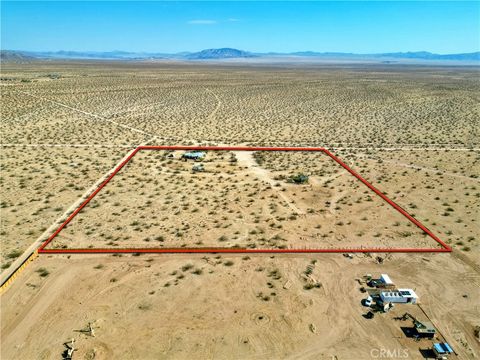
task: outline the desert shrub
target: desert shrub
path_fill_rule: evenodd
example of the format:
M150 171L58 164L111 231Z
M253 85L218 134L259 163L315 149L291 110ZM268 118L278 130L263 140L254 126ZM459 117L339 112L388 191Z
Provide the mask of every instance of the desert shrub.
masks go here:
M304 289L307 290L309 290L315 288L319 288L321 287L321 283L308 283L304 285Z
M273 279L277 280L281 279L282 276L281 275L279 270L277 269L270 271L268 275L268 276L273 278Z
M15 250L11 251L11 252L7 254L7 258L12 259L14 259L20 256L23 253L19 250Z
M191 264L187 264L181 267L182 271L184 271L184 272L189 270L193 268L193 265Z
M219 237L218 240L218 241L222 242L227 240L227 237L224 235L223 235Z
M45 277L49 275L50 273L46 268L42 267L35 271L42 277Z

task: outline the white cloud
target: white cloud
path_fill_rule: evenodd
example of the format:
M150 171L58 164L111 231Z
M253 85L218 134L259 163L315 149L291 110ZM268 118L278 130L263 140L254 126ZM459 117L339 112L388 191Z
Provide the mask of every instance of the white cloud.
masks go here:
M200 19L194 19L196 20L191 20L187 22L188 24L197 25L209 25L216 24L217 22L216 20Z
M236 22L241 21L239 19L235 18L229 18L228 21L231 22Z

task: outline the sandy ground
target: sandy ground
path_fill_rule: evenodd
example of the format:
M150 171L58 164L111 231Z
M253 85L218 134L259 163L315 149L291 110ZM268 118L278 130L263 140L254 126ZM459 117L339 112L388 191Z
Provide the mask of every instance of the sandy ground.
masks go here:
M414 341L401 329L411 327L411 321L393 320L407 311L421 320L430 319L438 330L438 341L447 340L458 354L453 359L480 358L479 338L480 259L479 230L480 119L478 69L466 67L365 66L274 67L78 62L51 62L26 65L2 64L0 130L2 134L0 191L2 269L6 268L130 149L152 139L156 145L192 144L326 146L455 249L449 254L354 255L352 259L337 255L271 256L164 255L140 256L40 256L23 271L0 297L1 359L60 359L66 342L75 339L75 359L284 359L372 359L386 353L395 358L427 359L432 341ZM345 172L320 159L302 155L251 155L237 154L237 164L231 165L230 156L205 163L206 173L191 174L191 163L139 157L110 184L52 246L204 246L208 245L273 247L318 245L327 246L348 242L399 244L417 247L432 244L399 220ZM420 305L397 305L392 312L365 319L360 280L364 274L388 273L399 287L412 287L420 296ZM309 184L300 187L285 183L284 177L300 171L310 174ZM96 337L83 331L92 323Z
M78 148L80 149L44 148L40 147L35 149L27 148L22 149L2 148L0 157L1 179L1 221L2 271L36 240L45 240L52 225L56 228L55 224L57 219L72 212L70 206L82 198L82 195L118 161L128 149L120 151L112 149Z
M59 234L46 248L128 248L223 247L291 249L419 248L435 249L441 247L436 242L329 158L321 152L312 155L296 154L296 161L287 154L267 154L262 167L254 159L259 153L208 152L203 162L205 172L194 173L190 170L196 163L181 161L182 152L141 151L112 180ZM310 175L308 185L288 184L287 177L304 172ZM232 155L238 160L231 163Z
M480 356L480 345L473 335L473 328L480 320L479 304L471 306L480 295L480 275L448 254L417 256L398 255L388 256L381 265L373 258L359 255L350 260L339 254L310 256L219 256L209 255L205 257L171 255L149 256L70 256L40 257L2 297L2 359L45 359L58 358L64 349L63 342L76 338L76 358L121 359L193 358L236 358L275 359L279 358L340 359L372 359L376 349L406 350L410 359L422 359L421 351L431 346L428 340L417 342L405 335L401 328L412 326L411 321L399 321L392 319L407 312L423 320L427 317L417 305L397 305L392 312L368 320L361 316L367 310L359 302L366 296L359 291L361 285L356 281L365 274L389 273L397 285L413 288L420 297L421 307L458 354L458 359L470 359ZM77 331L86 328L88 322L93 322L95 337ZM303 287L310 281L320 282L321 287L307 290ZM36 271L41 268L49 269L50 275L43 279ZM310 279L303 272L315 261ZM438 276L439 269L443 269L442 276Z

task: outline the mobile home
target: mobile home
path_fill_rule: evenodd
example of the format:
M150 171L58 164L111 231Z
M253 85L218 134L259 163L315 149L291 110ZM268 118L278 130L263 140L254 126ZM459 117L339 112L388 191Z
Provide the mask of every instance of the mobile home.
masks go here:
M397 289L399 290L385 291L381 291L380 296L382 302L387 303L387 302L394 303L410 303L414 304L417 303L418 297L412 289Z

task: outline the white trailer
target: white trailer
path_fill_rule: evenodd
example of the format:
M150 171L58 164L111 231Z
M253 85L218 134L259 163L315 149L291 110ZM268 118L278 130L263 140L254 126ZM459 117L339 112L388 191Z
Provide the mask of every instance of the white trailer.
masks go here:
M397 289L399 290L387 291L383 291L380 293L380 297L383 303L406 303L417 304L418 297L415 292L411 289Z

